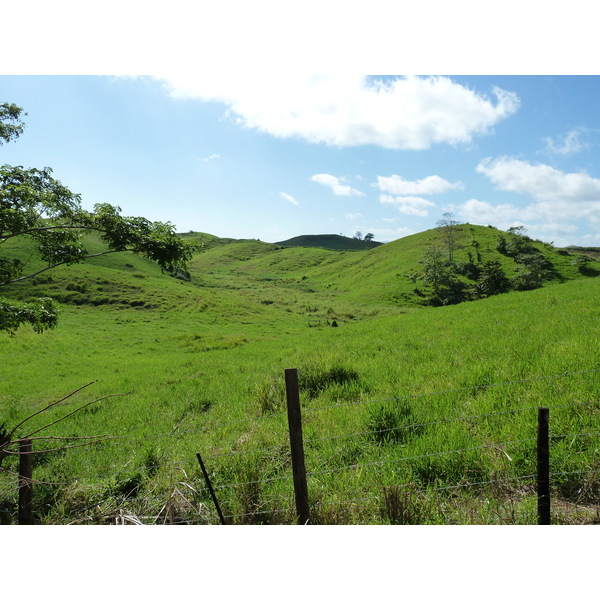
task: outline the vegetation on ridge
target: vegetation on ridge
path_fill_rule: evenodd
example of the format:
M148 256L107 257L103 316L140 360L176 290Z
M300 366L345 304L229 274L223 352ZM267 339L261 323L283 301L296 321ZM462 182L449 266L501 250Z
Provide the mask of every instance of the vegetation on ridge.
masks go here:
M44 431L34 439L34 516L37 523L114 523L127 517L132 522L217 522L195 455L201 453L229 523L291 523L295 520L283 381L284 368L299 368L311 518L314 523L535 523L535 412L538 406L550 406L553 518L556 523L599 522L598 425L600 388L597 338L599 278L595 256L530 240L521 228L503 233L494 228L457 223L447 214L438 228L359 252L312 247L284 247L255 240L232 240L190 231L177 240L204 248L186 264L166 264L169 276L145 253L105 253L101 232L92 231L65 249L80 248L86 261L67 260L47 271L31 240L15 235L2 241L6 269L25 264L36 274L17 282L8 277L1 291L11 305L49 296L61 305L63 326L38 335L32 327L22 326L14 337L0 336L0 445L5 449L9 435ZM0 523L14 523L17 517L17 456L3 451L0 469ZM95 443L68 448L64 440L83 441ZM116 218L119 232L130 226Z
M310 495L315 523L374 523L535 522L532 494L525 478L535 469L531 446L507 445L504 451L474 451L408 460L404 458L532 438L536 405L565 406L552 409L552 432L562 435L552 443L553 471L560 473L588 472L596 463L594 438L576 437L595 430L598 415L597 297L600 279L581 274L574 255L538 242L531 242L553 266L542 289L502 294L455 306L427 307L428 286L410 279L429 247L444 245L444 231L438 228L363 252L281 247L254 240L223 240L207 234L185 234L186 241L204 241L204 250L189 261L190 281L163 275L159 266L140 256L115 254L95 258L7 287L7 296L24 299L42 292L62 302L62 327L39 336L23 327L15 337L0 337L0 412L8 430L29 414L93 380L98 382L81 393L80 403L117 393L132 393L100 402L53 426L51 435L78 436L107 434L118 439L84 448L40 455L35 464L35 479L62 484L36 487L34 503L37 522L109 522L122 506L135 515L157 515L170 497L176 514L193 523L213 515L194 456L199 451L209 469L223 509L233 522L292 522L294 517L284 408L283 369L296 366L300 371L308 471ZM469 263L469 254L480 253L482 265L497 260L509 280L518 275L520 264L497 249L499 237L515 235L488 227L459 225L463 240L453 252L456 263ZM598 496L592 475L557 475L552 494L570 506L590 506ZM7 523L14 519L16 492L9 475L15 468L15 458L6 456L0 476L0 512ZM458 488L453 494L435 488L492 479L507 480L492 490L487 486ZM78 405L75 397L53 411L58 419ZM92 235L85 241L92 249L99 240ZM475 282L459 274L466 287Z

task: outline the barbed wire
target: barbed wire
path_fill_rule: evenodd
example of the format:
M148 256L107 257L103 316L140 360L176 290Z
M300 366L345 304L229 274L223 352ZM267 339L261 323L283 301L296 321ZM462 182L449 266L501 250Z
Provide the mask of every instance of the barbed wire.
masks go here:
M305 412L351 406L355 407L378 402L385 402L413 398L418 398L533 382L555 380L561 378L600 372L600 368L589 370L528 379L514 380L498 383L451 389L442 391L359 402L341 403L306 410ZM307 472L307 476L313 477L353 469L360 469L451 454L503 447L528 442L534 442L536 438L526 438L518 440L500 442L471 447L355 464L334 468ZM527 406L521 408L448 418L419 423L413 423L399 427L369 431L364 431L307 440L308 444L367 435L379 434L406 429L412 429L462 421L470 421L531 411L538 406ZM222 421L188 429L180 429L180 423L168 433L140 437L112 436L98 441L104 446L116 446L128 443L137 443L176 436L182 436L206 430L213 427L238 425L251 422L254 426L260 420L284 416L285 411L233 421ZM167 462L140 466L118 471L115 479L127 473L135 473L163 469L182 469L192 464L192 458L186 461ZM525 475L516 477L477 482L469 482L443 486L419 488L425 491L439 491L485 485L516 480L532 479L535 475ZM282 444L271 446L217 453L208 455L209 460L227 458L254 453L268 453L282 448ZM252 485L263 485L277 481L290 480L290 474L249 481L228 483L215 486L214 490L224 490ZM554 434L548 437L555 440L559 439L598 436L600 432ZM229 519L289 511L289 509L280 509L227 515ZM549 405L552 409L597 405L597 400ZM557 477L568 475L597 473L597 469L566 472L552 472L550 476ZM30 479L31 483L56 486L68 486L74 482L52 482L39 479ZM261 502L280 502L281 497L274 496L267 498L261 497ZM14 493L14 488L7 486L0 493ZM207 486L198 487L197 493L208 492ZM18 452L10 451L5 454L21 454ZM32 453L45 452L41 450Z
M600 436L600 432L596 431L597 432L578 433L580 434L570 433L558 434L548 435L549 439L561 439L568 438L587 437Z
M561 378L600 372L600 368L581 371L563 373L549 376L525 379L509 380L502 382L459 388L452 388L435 392L430 392L354 402L342 402L320 407L303 407L304 413L347 407L355 407L383 402L391 402L399 400L412 399L477 390L500 386L507 386L524 383L552 380ZM118 446L127 443L137 443L197 433L218 427L225 427L247 423L254 424L262 420L285 416L286 411L282 411L231 421L219 421L192 428L180 430L178 425L169 432L147 436L135 437L114 435L109 433L101 434L104 438L94 444L100 444L104 447ZM537 405L516 409L488 413L481 415L470 415L416 424L414 426L421 426L445 423L455 421L484 418L499 415L522 412L535 409ZM560 408L581 405L594 405L598 401L584 401L582 402L552 405L548 408ZM247 450L239 452L253 452L261 450ZM355 433L348 436L361 435L363 433ZM231 453L221 453L225 456ZM322 438L326 440L335 438Z
M458 417L425 422L418 422L396 427L383 429L362 431L321 438L311 439L307 438L306 443L308 444L320 442L361 436L378 434L409 429L417 429L436 425L462 421L473 421L500 415L530 411L539 408L530 406L524 408L505 411L501 411L483 414ZM593 404L593 402L576 403L582 405ZM564 404L559 407L565 407L572 406L572 404ZM552 437L563 437L570 434L564 434L561 436L549 436ZM557 408L555 405L548 408ZM579 434L582 435L592 435L590 434Z
M337 468L311 472L307 472L307 476L321 475L356 468L379 466L386 464L440 456L447 454L458 453L500 447L507 445L512 445L525 442L535 441L537 438L527 438L519 440L496 443L473 447L443 451L394 459L390 459L383 461L375 461L368 463L359 463Z
M310 412L323 410L334 407L357 406L371 404L381 402L388 402L429 397L490 388L543 381L548 381L565 377L569 377L579 375L585 375L593 373L600 373L600 368L583 371L564 373L541 377L527 379L509 380L502 382L472 386L460 388L454 388L433 392L428 392L417 394L411 394L386 398L382 399L366 400L355 402L338 402L333 405L329 405L321 407L307 407L304 412Z

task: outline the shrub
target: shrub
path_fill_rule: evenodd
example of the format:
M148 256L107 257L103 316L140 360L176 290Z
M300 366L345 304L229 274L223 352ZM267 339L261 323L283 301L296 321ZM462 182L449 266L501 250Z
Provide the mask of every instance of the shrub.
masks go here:
M476 264L472 262L456 262L455 265L456 273L464 276L474 281L477 280L480 274L480 267Z
M475 292L477 296L482 298L507 292L510 287L510 282L508 278L505 274L499 261L493 260L487 262L482 265L480 271L475 287Z
M417 424L410 405L397 403L392 405L382 405L370 410L367 417L367 426L369 433L369 437L378 444L386 444L401 443L405 442L419 431L423 427Z
M589 276L597 275L599 273L593 267L591 263L596 261L585 255L580 255L572 259L572 265L576 267L580 273L584 275Z
M307 391L310 398L316 398L319 394L330 386L336 384L342 384L357 381L359 377L358 373L353 369L339 365L335 365L328 369L324 369L318 365L308 365L299 370L299 385L301 389Z
M255 397L257 398L260 414L263 415L283 411L285 404L285 386L281 379L272 376L268 379L257 384L255 391Z
M426 523L427 519L431 514L431 507L430 503L426 503L424 497L419 497L416 491L412 487L386 486L381 489L382 494L380 512L383 519L393 525L417 525Z

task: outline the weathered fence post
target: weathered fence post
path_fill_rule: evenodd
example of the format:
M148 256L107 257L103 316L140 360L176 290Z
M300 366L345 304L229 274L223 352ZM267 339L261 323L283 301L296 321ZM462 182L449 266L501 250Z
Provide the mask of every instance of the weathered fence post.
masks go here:
M200 453L196 453L197 459L199 463L208 488L210 494L218 514L221 524L224 525L226 524L224 517L222 513L215 493L213 488L207 471L202 460Z
M299 524L308 524L310 518L303 443L298 377L297 369L285 369L285 376L288 419L292 465L296 507Z
M24 439L20 441L20 455L19 476L18 480L19 490L18 525L33 525L32 498L32 441L29 439Z
M538 525L550 525L550 484L549 461L549 408L538 408L537 443L537 482L538 504Z

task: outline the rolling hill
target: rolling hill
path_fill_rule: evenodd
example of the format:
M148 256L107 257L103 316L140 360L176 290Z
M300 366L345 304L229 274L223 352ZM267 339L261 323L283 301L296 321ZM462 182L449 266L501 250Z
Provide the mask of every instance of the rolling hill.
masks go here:
M408 518L413 523L535 523L530 475L535 471L535 408L552 406L554 494L566 508L584 502L597 501L598 337L597 262L578 263L579 253L526 239L527 255L546 265L542 289L514 291L456 305L427 307L425 283L409 279L430 247L445 248L445 231L434 229L362 251L279 245L189 232L185 237L205 244L189 265L189 280L164 274L155 264L134 255L112 254L43 273L36 278L1 290L15 299L51 295L63 303L58 327L39 335L23 326L14 337L0 336L0 423L10 427L63 397L66 401L24 423L23 434L55 421L34 444L45 451L34 458L34 507L36 523L108 523L125 513L159 521L171 501L171 513L192 522L210 522L211 510L195 455L200 451L210 470L223 509L237 523L281 523L294 521L282 373L291 366L300 372L311 499L315 523L389 523ZM460 226L453 259L462 266L461 287L473 286L466 266L498 261L510 279L526 266L511 249L519 240L491 227ZM18 460L8 455L0 473L0 522L16 522ZM401 516L392 512L386 500L394 492L406 508ZM11 251L24 259L31 257L30 247L13 245ZM96 434L110 436L106 441L77 447ZM577 521L565 508L556 519ZM72 440L68 449L59 447L63 438ZM507 243L503 253L497 249L502 236ZM97 249L98 240L90 236L87 244ZM96 381L72 397L73 391Z
M288 247L315 247L336 250L363 250L373 248L382 244L381 242L352 238L335 234L322 234L320 235L305 235L299 236L280 242L276 242L276 245Z
M10 297L25 300L33 297L50 296L65 304L97 306L101 305L164 310L192 310L199 305L221 313L239 314L242 306L251 307L255 315L280 309L288 314L306 314L308 305L315 318L343 318L347 314L354 314L354 319L374 312L392 314L399 309L413 309L427 304L424 284L409 277L423 270L422 259L427 249L436 246L445 251L444 229L437 228L383 244L333 236L299 236L293 244L286 246L251 240L220 238L204 233L186 233L183 238L202 243L202 251L195 255L189 266L189 281L164 274L157 265L140 257L123 253L94 258L83 264L57 268L28 281L4 288L3 293ZM514 257L498 251L498 239L511 235L493 228L466 224L458 227L454 260L466 273L457 277L465 289L473 285L473 276L466 267L497 260L510 279L520 272L521 265ZM546 265L543 285L550 285L597 274L593 259L582 272L574 260L582 254L576 249L557 249L547 244L527 239L531 249ZM98 240L91 235L87 242L91 251L97 252L100 248ZM30 251L13 245L11 250L24 258ZM362 251L341 248L350 242L361 245Z

